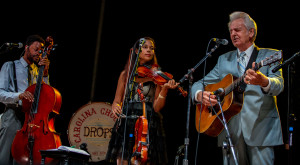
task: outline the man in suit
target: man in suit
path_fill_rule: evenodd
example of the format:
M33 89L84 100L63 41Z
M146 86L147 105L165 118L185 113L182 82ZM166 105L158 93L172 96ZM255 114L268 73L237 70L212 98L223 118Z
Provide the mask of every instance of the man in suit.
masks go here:
M245 84L243 105L241 111L228 122L228 128L234 147L237 158L239 164L264 165L269 165L274 164L274 146L283 144L281 125L278 111L276 103L276 96L282 92L284 87L284 83L281 69L274 73L271 70L277 65L261 67L259 71L253 71L255 62L252 63L252 68L247 69L247 65L251 56L257 56L255 61L258 62L275 53L279 50L258 48L254 43L257 33L257 26L255 22L247 13L241 12L233 12L230 16L230 20L228 24L231 39L233 44L237 49L226 53L220 56L216 65L203 79L193 84L192 91L192 98L195 103L201 103L208 106L217 104L216 95L211 94L212 91L204 91L204 86L208 84L215 84L222 80L227 74L231 74L236 77L240 77L245 73L246 75L244 79ZM221 146L226 139L226 132L224 129L218 136L218 145ZM234 164L234 160L231 154L229 159L223 151L224 164Z

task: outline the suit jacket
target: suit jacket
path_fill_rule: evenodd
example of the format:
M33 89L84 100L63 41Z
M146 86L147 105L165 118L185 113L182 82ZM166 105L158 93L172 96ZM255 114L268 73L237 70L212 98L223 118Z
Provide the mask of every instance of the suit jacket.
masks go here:
M284 87L284 83L281 69L274 73L271 70L278 65L273 65L271 66L265 66L260 68L260 72L269 77L271 84L270 89L267 93L262 90L260 86L256 85L249 85L245 88L243 105L240 113L234 116L228 123L228 128L234 145L242 133L246 144L252 146L271 146L283 144L282 135L281 123L277 107L277 103L276 96L282 92ZM204 78L204 85L210 84L214 84L222 80L229 73L236 77L241 77L237 67L237 50L226 53L220 56L216 65ZM256 60L257 63L273 54L278 50L254 47L259 51ZM203 90L202 79L193 84L192 89L192 98L194 102L196 90ZM226 136L225 128L218 137L218 145L221 146Z

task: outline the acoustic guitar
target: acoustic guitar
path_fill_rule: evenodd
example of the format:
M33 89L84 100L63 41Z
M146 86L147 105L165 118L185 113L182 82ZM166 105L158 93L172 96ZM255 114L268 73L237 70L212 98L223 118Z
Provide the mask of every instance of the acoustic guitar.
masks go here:
M244 81L245 73L242 77L237 78L230 74L228 74L219 82L215 84L209 84L205 87L205 91L216 91L221 88L224 92L219 95L222 108L223 112L224 112L224 116L227 122L234 116L238 114L241 110L243 102L243 91L239 88L241 84L245 84ZM215 137L219 135L224 128L223 123L219 120L223 120L220 107L217 103L215 106L206 106L202 104L197 104L196 107L195 123L197 131L200 133L204 133L210 136ZM264 66L270 65L282 59L282 52L277 50L274 54L255 64L254 70L257 71ZM200 110L202 105L202 111Z

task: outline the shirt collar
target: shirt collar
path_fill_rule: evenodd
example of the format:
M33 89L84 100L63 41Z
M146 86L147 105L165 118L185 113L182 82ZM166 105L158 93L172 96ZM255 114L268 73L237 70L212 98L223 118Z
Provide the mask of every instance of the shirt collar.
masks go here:
M254 44L253 44L245 51L244 51L246 54L247 58L251 58L250 57L254 49ZM241 52L238 48L238 54L239 56Z
M20 59L21 64L25 67L29 66L28 65L28 64L25 60L23 55Z
M23 55L20 59L21 64L25 67L24 68L28 67L28 64L25 60ZM34 67L35 69L35 64L34 63L32 64L31 65L32 70Z

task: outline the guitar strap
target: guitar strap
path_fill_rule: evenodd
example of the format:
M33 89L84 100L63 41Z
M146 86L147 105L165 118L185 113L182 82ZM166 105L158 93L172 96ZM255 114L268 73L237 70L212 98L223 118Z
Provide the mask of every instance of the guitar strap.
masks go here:
M254 48L248 63L246 68L245 71L245 72L250 68L252 68L252 63L255 62L258 55L259 49L257 46L254 46ZM242 93L242 91L243 93L247 85L244 81L242 81L238 88L238 91Z
M252 68L252 63L255 62L258 55L259 49L256 45L253 50L252 54L250 58L247 66L245 71L250 68Z

